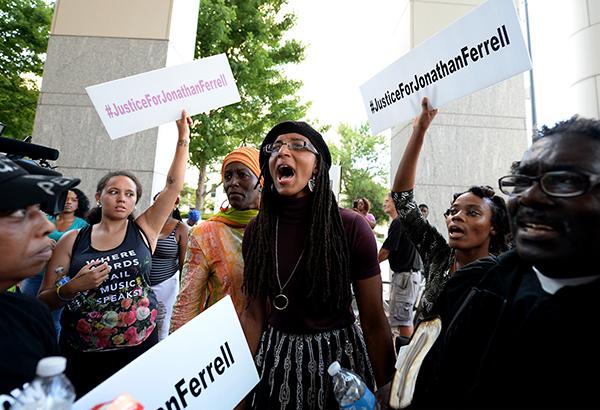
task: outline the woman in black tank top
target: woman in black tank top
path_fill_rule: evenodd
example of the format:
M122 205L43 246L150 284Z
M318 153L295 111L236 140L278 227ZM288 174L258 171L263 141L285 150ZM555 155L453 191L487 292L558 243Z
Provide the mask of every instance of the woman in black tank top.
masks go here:
M132 215L142 193L141 184L134 174L127 171L118 171L107 174L98 182L96 196L97 206L90 217L91 227L65 234L54 250L39 296L51 309L66 306L61 317L62 332L60 338L60 346L68 361L66 374L74 385L79 398L158 342L156 330L157 301L148 279L151 268L151 259L160 231L171 212L183 184L188 155L190 118L185 111L177 122L179 134L175 156L167 177L167 183L158 199L135 220Z

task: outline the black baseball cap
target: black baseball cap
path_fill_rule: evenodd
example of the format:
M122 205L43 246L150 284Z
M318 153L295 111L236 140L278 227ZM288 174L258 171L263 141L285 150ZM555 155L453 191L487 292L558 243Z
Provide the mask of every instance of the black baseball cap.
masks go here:
M48 214L57 214L62 212L68 191L80 183L80 179L72 178L66 178L54 171L50 171L31 163L26 165L27 170L4 155L0 155L0 192L1 196L0 203L0 210L4 211L22 209L30 205L39 204L41 209Z

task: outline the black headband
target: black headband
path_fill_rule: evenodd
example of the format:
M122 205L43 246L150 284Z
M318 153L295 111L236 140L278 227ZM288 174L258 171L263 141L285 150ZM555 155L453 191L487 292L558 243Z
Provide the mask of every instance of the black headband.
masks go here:
M312 143L327 165L327 169L330 169L332 163L330 151L321 134L305 122L297 121L285 121L274 126L267 134L261 145L259 161L262 170L267 163L270 156L263 151L265 145L272 143L282 134L295 133L305 136Z

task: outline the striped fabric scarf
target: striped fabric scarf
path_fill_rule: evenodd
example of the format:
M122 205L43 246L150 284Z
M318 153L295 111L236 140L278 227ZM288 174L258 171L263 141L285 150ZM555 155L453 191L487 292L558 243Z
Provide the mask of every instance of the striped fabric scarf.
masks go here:
M255 209L244 210L242 211L230 207L224 211L223 209L208 220L212 221L216 221L221 222L231 227L236 228L244 228L250 221L256 217L259 211Z

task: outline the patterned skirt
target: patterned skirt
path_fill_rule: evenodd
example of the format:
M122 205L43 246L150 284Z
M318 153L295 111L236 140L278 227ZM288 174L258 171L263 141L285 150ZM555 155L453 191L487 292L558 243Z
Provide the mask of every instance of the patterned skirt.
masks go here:
M327 372L329 365L336 360L345 368L349 369L360 375L372 391L374 391L375 379L361 330L354 324L346 328L313 334L290 334L279 331L269 325L262 334L259 351L255 359L260 379L251 395L250 409L339 409L339 405L334 397L331 377Z

